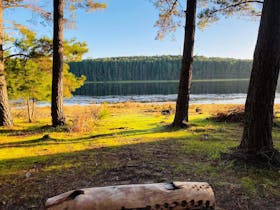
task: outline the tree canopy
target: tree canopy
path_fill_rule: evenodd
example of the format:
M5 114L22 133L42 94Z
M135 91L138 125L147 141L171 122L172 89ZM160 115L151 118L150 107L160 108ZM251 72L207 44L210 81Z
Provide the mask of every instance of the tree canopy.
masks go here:
M238 16L250 17L253 19L260 16L263 2L263 0L206 0L198 0L198 15L197 13L198 21L198 26L202 29L208 25L212 23L217 22L220 18L224 17L228 17L233 15ZM159 17L154 26L158 27L157 39L163 39L166 34L170 34L177 30L177 28L183 26L182 20L185 16L185 0L151 0L152 2L159 11Z
M50 101L51 89L52 45L52 40L47 37L36 38L36 33L31 31L24 27L20 27L22 37L12 41L10 44L14 46L13 51L14 54L5 53L7 54L5 61L7 78L8 92L10 99L18 99L22 98L29 103L29 100L36 101ZM87 46L85 42L79 42L74 39L68 40L65 41L65 58L66 62L64 64L64 97L71 97L73 92L83 84L85 80L85 76L77 77L69 71L69 67L68 62L73 61L78 61L82 59L82 55L88 51Z
M6 67L9 92L12 98L17 98L24 97L28 93L30 98L36 98L36 100L50 100L51 71L52 41L49 37L37 37L35 32L33 32L24 27L20 27L22 37L11 42L15 48L11 48L14 54L6 52L7 55L5 61ZM64 45L65 51L64 77L66 82L65 81L64 91L65 97L71 97L76 88L80 87L85 79L85 76L76 77L71 73L69 71L69 66L68 62L79 61L82 59L82 55L88 51L87 44L84 42L79 42L74 39L66 40ZM34 93L35 94L30 90L34 89Z

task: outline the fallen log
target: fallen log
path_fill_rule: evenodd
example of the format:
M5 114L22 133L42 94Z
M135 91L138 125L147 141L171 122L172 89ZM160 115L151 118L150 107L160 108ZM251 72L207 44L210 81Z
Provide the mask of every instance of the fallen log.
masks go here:
M204 182L173 182L168 184L164 183L150 184L127 185L93 188L89 188L70 191L54 197L47 199L45 206L47 210L65 210L63 209L72 210L133 210L170 209L179 210L183 209L194 210L209 210L215 209L215 198L214 193L210 185Z

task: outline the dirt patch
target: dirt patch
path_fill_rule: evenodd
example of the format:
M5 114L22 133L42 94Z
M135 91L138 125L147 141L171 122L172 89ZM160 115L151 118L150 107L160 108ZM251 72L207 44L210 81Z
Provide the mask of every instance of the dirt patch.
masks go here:
M277 210L277 204L280 204L277 200L277 196L271 196L264 199L257 197L252 200L244 194L241 187L238 183L238 177L232 172L225 171L223 162L219 160L213 160L199 155L191 155L184 152L184 141L177 141L172 140L149 144L140 144L114 148L103 148L70 154L60 157L62 165L64 161L73 163L73 167L66 169L58 169L50 171L45 170L47 167L57 162L57 157L51 157L48 161L43 164L37 164L37 170L32 172L31 176L27 178L25 173L11 176L0 177L0 191L5 193L0 194L0 209L42 209L46 198L74 189L89 187L144 183L150 183L176 181L207 181L212 185L215 191L217 201L218 209L231 210L243 210L247 209L256 210L260 209ZM218 176L210 175L212 173L220 174ZM82 163L82 165L75 166L75 163Z

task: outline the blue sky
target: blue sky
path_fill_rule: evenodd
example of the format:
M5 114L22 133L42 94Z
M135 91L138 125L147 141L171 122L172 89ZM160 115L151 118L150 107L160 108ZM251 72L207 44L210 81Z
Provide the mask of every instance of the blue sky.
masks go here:
M80 41L85 41L88 43L89 51L84 57L86 58L90 57L94 58L105 57L148 55L175 55L182 54L183 38L183 28L178 29L174 35L175 39L168 35L163 41L155 40L157 28L154 25L158 17L158 12L149 0L103 0L107 5L108 9L91 13L86 13L80 10L77 14L77 29L65 30L65 38L71 38L75 37ZM207 28L202 31L198 29L196 33L195 54L198 55L221 57L248 58L251 59L256 41L259 22L241 18L235 17L223 19ZM26 19L30 19L31 14L21 10L5 12L6 20L15 19L22 22ZM43 26L39 24L38 17L31 18L36 23L32 27L38 34L52 36L52 26Z

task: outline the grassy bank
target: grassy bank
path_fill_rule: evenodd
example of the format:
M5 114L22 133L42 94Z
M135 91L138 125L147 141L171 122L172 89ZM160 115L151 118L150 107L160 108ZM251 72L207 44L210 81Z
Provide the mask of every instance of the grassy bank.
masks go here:
M174 103L160 104L123 103L109 105L81 107L66 107L66 113L68 120L68 126L63 128L55 129L49 126L50 122L49 108L39 108L35 123L27 123L24 110L13 110L16 125L11 128L0 128L0 209L41 209L46 198L72 189L88 187L122 184L160 182L174 180L207 181L212 185L215 191L218 206L223 209L279 209L280 203L280 172L266 169L247 168L244 164L237 167L229 162L225 162L220 159L220 152L227 152L229 147L237 146L241 138L242 128L241 123L219 123L209 120L210 116L220 112L225 112L235 108L235 105L191 105L191 124L188 129L176 130L166 127L173 120L173 115L163 115L161 111L167 109L174 111ZM276 148L280 149L280 128L275 127L273 133Z

